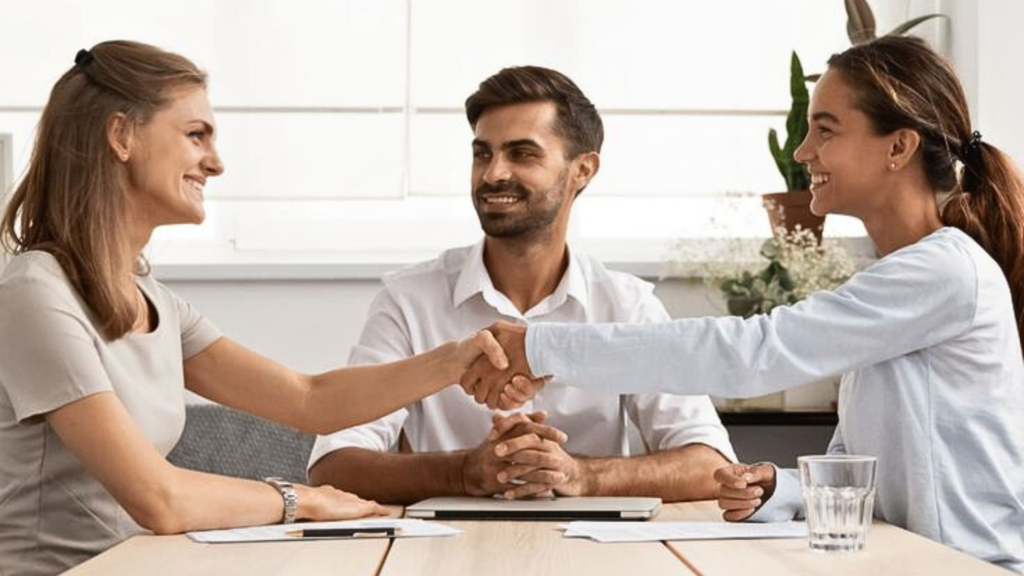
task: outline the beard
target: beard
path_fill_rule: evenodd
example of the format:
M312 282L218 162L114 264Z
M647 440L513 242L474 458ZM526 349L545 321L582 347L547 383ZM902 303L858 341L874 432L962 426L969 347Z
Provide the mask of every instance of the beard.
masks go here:
M569 170L564 170L551 188L539 192L530 190L517 181L513 180L502 181L496 185L482 184L474 191L474 205L482 228L486 235L497 238L525 238L540 235L549 230L557 218L565 201L565 187ZM510 193L516 195L525 206L525 210L518 214L498 213L490 213L483 210L487 195L495 193Z

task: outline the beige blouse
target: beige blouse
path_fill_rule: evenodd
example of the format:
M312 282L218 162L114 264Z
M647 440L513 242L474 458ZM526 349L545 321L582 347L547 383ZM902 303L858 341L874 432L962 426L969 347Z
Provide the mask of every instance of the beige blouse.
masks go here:
M97 328L96 320L70 283L57 261L48 253L33 251L16 256L0 273L0 576L37 576L57 574L142 531L98 481L88 473L45 421L44 414L94 393L113 391L146 437L165 456L177 442L185 422L183 361L202 351L220 337L218 330L195 310L149 275L138 278L138 284L157 312L157 328L149 334L131 334L114 341L107 340Z

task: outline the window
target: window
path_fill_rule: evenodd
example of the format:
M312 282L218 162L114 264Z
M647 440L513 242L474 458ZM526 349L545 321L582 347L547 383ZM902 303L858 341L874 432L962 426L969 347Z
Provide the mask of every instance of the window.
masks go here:
M571 240L600 256L623 260L659 260L671 239L768 235L768 223L759 205L759 194L784 188L766 147L768 128L783 130L788 103L789 52L796 49L809 73L821 69L828 55L846 47L844 6L837 0L735 0L708 2L601 0L427 0L312 0L294 4L270 0L180 0L175 3L140 3L127 0L51 1L8 6L0 39L0 62L8 80L0 94L0 133L13 133L15 171L20 174L28 160L34 126L53 82L70 66L77 50L108 38L138 39L184 54L211 74L210 96L219 122L219 147L228 171L207 186L207 224L158 230L151 247L155 262L387 262L427 258L444 248L475 241L481 235L468 197L471 134L461 105L479 82L503 67L529 63L556 68L574 79L602 112L607 132L601 172L574 207ZM830 217L828 235L864 235L859 223Z

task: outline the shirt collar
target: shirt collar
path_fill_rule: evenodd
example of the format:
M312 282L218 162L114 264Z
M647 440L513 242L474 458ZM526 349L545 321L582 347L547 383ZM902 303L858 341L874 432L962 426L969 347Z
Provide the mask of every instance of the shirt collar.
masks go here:
M481 294L485 301L504 315L520 318L527 318L552 312L564 304L570 296L586 310L589 304L589 291L582 265L570 248L568 267L561 280L553 292L524 314L520 313L506 296L495 288L483 261L484 240L480 240L469 252L456 282L453 292L453 306L457 307L475 295Z

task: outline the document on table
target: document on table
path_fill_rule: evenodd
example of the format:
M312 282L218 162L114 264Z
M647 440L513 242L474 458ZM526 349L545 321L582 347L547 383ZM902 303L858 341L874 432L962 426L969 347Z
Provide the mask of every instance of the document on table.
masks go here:
M752 523L700 522L605 522L577 521L565 525L565 537L581 537L590 538L598 542L636 542L678 540L750 539L791 538L805 538L808 534L805 522Z
M303 523L295 524L281 524L243 528L192 532L186 534L194 542L211 543L229 543L283 541L308 541L313 539L320 540L325 538L304 538L287 534L300 530L339 529L364 529L369 530L387 528L401 529L397 536L378 535L370 536L380 538L437 537L454 536L462 531L442 524L413 519L382 518L365 520ZM353 537L342 537L349 540Z

